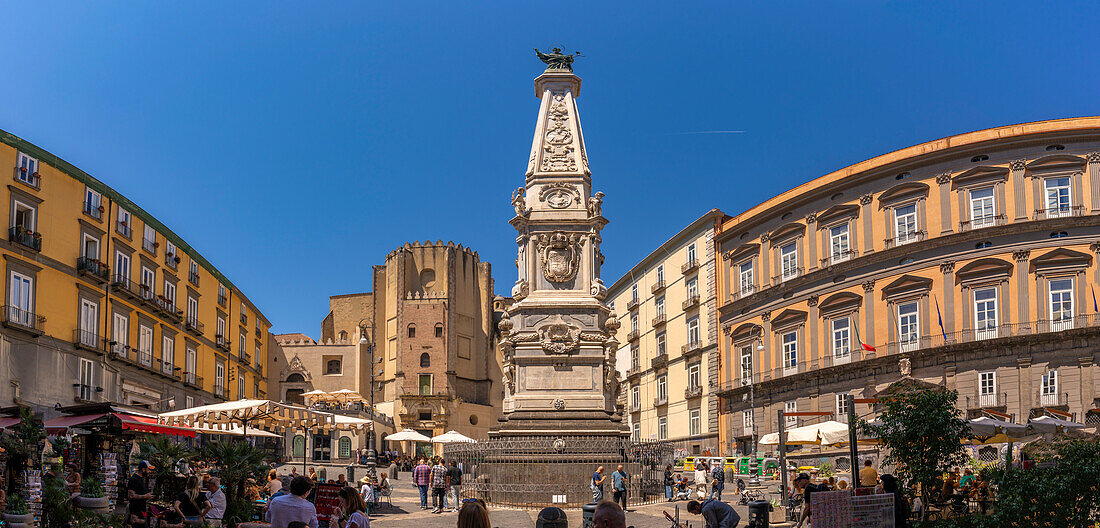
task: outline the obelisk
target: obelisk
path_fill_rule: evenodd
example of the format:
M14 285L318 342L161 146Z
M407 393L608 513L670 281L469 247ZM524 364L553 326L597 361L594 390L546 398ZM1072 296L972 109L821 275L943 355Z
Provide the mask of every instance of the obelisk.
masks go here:
M499 324L505 391L503 415L499 426L490 432L491 438L514 437L562 438L581 436L625 438L628 433L615 407L620 384L615 368L616 332L620 325L604 302L607 292L599 274L603 260L600 232L608 222L602 214L602 193L592 191L591 176L576 102L582 81L572 70L573 57L556 48L549 53L536 52L548 68L535 79L535 94L541 101L523 187L518 188L511 196L515 214L510 223L516 230L518 279L512 291L514 301Z

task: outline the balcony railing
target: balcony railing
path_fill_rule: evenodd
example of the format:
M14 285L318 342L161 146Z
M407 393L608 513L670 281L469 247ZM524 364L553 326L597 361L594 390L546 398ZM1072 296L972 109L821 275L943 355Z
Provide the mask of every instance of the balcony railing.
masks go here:
M159 244L155 239L149 239L143 237L143 241L142 246L144 250L154 255L156 255Z
M245 313L241 313L240 316L240 320L241 324L247 326L248 320L247 316Z
M19 226L14 226L9 229L9 241L19 244L36 251L41 251L42 243L42 235L35 231Z
M651 361L651 366L653 369L657 369L667 365L668 361L668 356L666 353L662 353L655 356Z
M244 353L240 353L239 356L239 360L245 365L249 365L251 362L251 355L246 352Z
M703 392L703 389L701 385L697 385L693 386L689 386L685 388L685 399L690 399L694 398L701 397Z
M1040 209L1035 210L1034 219L1037 220L1072 217L1081 216L1084 212L1084 207L1080 205L1072 206Z
M73 383L74 395L74 402L82 403L96 402L100 400L99 395L102 389L94 386L78 383Z
M627 369L626 378L630 378L639 375L642 371L641 366L636 364Z
M197 376L195 372L184 372L183 377L183 382L188 385L197 388L202 389L203 378L201 376Z
M640 305L640 301L637 299L632 299L626 303L628 304L626 305L628 310L632 310L636 309Z
M690 295L690 296L682 302L682 310L687 310L692 307L698 305L700 301L700 296L697 294Z
M640 334L638 330L631 330L627 335L627 340L630 341L636 341L640 336Z
M783 270L781 274L772 277L772 284L779 284L785 281L791 280L803 274L804 269L801 267L796 267Z
M858 250L854 249L846 249L848 250L838 251L825 258L820 259L821 266L835 265L849 260L858 256Z
M655 293L665 288L666 284L664 280L662 279L661 279L651 286L651 293Z
M633 403L632 401L630 408L630 412L640 412L641 410L641 406L640 401L634 401Z
M195 315L189 315L186 320L185 325L185 329L190 332L198 336L202 336L204 329L204 324L198 320Z
M7 327L19 329L36 335L40 335L44 333L44 324L47 317L23 309L15 306L5 305L2 310L3 324Z
M109 268L105 263L94 258L82 256L78 258L77 267L78 274L89 277L101 283L107 281L109 274Z
M1036 395L1035 404L1036 407L1061 407L1068 406L1068 393L1048 392L1044 393L1041 389Z
M179 322L182 318L182 312L178 310L172 299L162 295L156 295L148 301L153 305L153 307L169 318Z
M83 213L97 220L101 220L105 209L102 205L92 203L86 201L83 205Z
M731 302L742 298L747 297L753 294L757 291L757 287L755 285L747 284L746 285L742 285L740 289L732 291L729 296L729 301Z
M225 307L227 303L227 297L224 293L219 293L218 298L218 304L223 307Z
M923 240L926 236L926 232L923 230L918 230L916 231L900 234L892 238L886 239L883 242L886 249Z
M681 350L681 355L686 355L698 351L702 349L702 343L699 341L691 341L686 344L682 345Z
M656 316L652 319L651 323L653 327L657 327L666 324L666 314L662 313Z
M960 221L959 226L960 232L983 228L1003 225L1005 223L1006 217L1003 213L998 215L991 215Z
M122 220L117 220L116 223L116 231L120 234L127 238L130 238L132 234L132 228L128 221Z
M180 262L181 262L181 258L175 253L171 253L165 252L165 265L169 266L170 268L175 269Z
M697 258L692 258L686 262L681 266L681 270L682 274L686 274L695 269L699 267L699 262Z
M196 272L190 272L189 275L189 280L193 285L197 286L199 285L199 281L200 275Z
M74 332L73 342L76 347L91 351L101 355L107 353L108 344L106 339L98 335L98 332L76 329Z
M217 348L221 349L226 352L229 352L231 348L231 342L225 336L221 335L215 335L215 341Z
M28 185L37 189L40 188L40 176L38 172L32 172L26 167L15 167L14 180Z
M227 399L226 387L219 385L215 385L213 391L215 396L223 399Z
M668 399L667 395L663 397L658 397L653 400L653 404L655 408L656 407L663 406L668 404Z

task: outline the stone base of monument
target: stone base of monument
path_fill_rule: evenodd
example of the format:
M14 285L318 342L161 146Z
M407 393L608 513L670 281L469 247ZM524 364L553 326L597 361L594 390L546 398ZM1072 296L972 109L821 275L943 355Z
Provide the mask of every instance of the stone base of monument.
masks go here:
M593 501L592 478L598 467L603 466L608 479L604 485L605 499L612 500L611 474L620 463L629 475L628 502L634 504L664 500L663 468L672 462L673 449L670 444L653 442L644 443L632 442L620 419L613 421L604 413L540 413L514 412L490 433L488 440L474 444L450 444L445 447L445 457L464 463L463 498L480 498L491 504L516 507L539 508L550 506L577 508Z

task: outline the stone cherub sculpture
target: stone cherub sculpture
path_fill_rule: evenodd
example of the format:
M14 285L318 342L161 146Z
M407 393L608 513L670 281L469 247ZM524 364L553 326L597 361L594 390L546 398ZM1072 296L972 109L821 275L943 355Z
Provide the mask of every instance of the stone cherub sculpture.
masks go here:
M604 193L597 191L588 201L587 208L589 217L596 217L602 215L602 200L604 196Z
M525 191L525 187L518 187L513 193L511 202L514 207L517 216L525 216L527 212L525 199L524 195Z
M536 54L541 61L547 64L547 70L563 70L572 71L572 64L575 58L583 56L578 52L571 54L563 54L561 47L552 47L549 53L544 53L535 48Z

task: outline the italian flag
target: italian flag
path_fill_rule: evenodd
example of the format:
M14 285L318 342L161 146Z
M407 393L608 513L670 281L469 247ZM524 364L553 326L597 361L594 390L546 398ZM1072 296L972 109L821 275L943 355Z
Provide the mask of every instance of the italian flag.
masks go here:
M869 344L863 342L860 336L858 329L858 325L854 324L853 325L855 329L856 338L859 343L864 351L874 352L878 350L873 346Z

